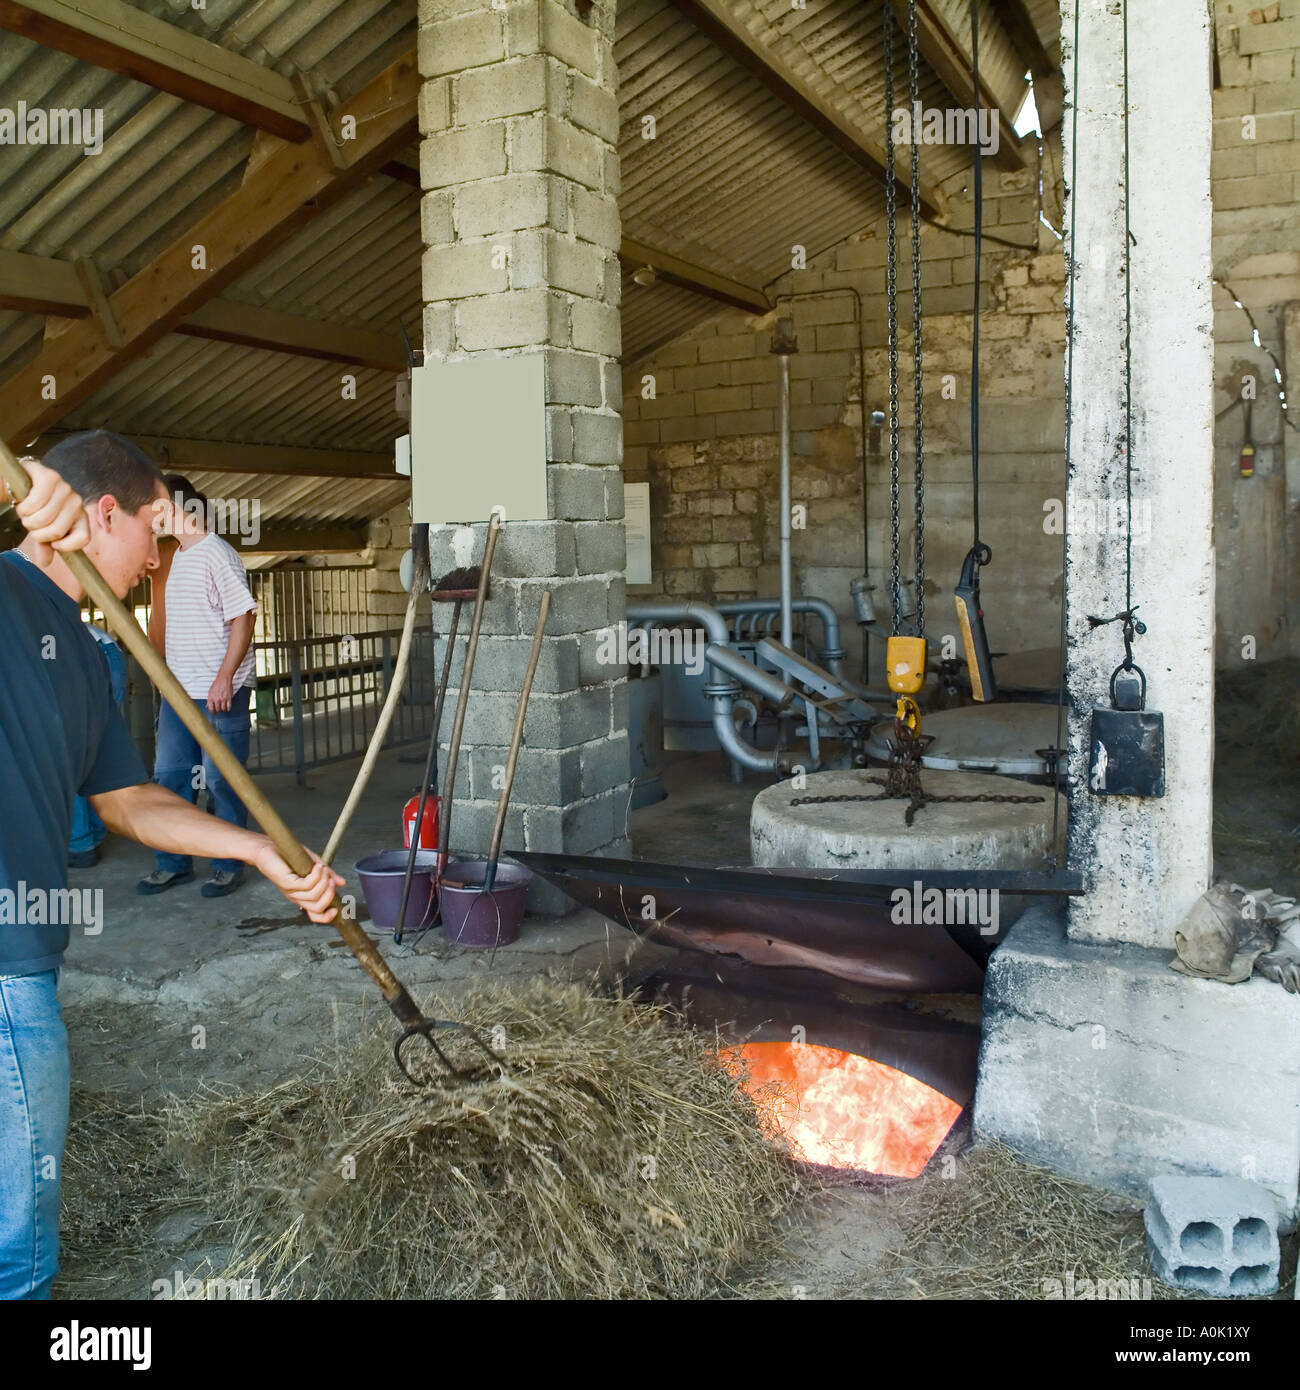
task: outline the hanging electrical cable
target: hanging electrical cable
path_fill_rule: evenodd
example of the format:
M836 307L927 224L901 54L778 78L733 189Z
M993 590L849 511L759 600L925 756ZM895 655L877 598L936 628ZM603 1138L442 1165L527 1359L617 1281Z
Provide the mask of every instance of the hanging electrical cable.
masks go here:
M983 194L982 175L982 151L978 142L973 142L974 245L974 280L972 322L970 432L971 442L973 539L971 548L966 555L955 592L956 609L973 697L979 702L995 699L996 687L980 603L980 569L991 561L992 552L980 535L979 432L979 347ZM975 129L979 130L980 102L978 47L978 0L971 0L970 13L972 80L975 108Z

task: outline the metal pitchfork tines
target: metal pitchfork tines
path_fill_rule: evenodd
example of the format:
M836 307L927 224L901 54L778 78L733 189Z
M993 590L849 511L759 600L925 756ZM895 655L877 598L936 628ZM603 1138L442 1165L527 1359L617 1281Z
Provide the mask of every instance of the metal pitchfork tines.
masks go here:
M458 1022L425 1018L413 1004L417 1017L406 1026L394 1044L393 1053L395 1063L410 1083L420 1088L429 1088L433 1083L430 1079L418 1079L409 1068L403 1054L407 1044L415 1037L424 1037L444 1070L455 1081L464 1082L475 1074L473 1069L456 1067L435 1038L435 1030L444 1029L463 1033L493 1063L503 1071L507 1066L506 1062L485 1043L479 1034L470 1025Z
M309 876L315 861L209 722L205 719L138 624L86 554L73 551L60 556L76 579L103 613L114 633L142 666L147 675L262 828L292 871L300 877ZM399 1054L407 1040L420 1034L429 1041L441 1064L454 1079L463 1080L467 1074L453 1065L432 1037L433 1029L448 1028L462 1031L498 1065L506 1065L467 1025L426 1018L358 922L346 916L343 903L335 893L333 925L381 991L404 1030L394 1049L395 1060L405 1076L419 1087L431 1084L414 1078ZM15 502L27 498L32 482L11 449L0 439L0 471Z

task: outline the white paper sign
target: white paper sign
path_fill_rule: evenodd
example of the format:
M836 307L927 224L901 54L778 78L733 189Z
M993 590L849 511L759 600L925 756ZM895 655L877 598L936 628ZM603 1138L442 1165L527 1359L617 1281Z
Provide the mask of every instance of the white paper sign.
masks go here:
M624 498L627 554L626 583L636 585L649 584L652 579L650 499L648 482L624 483Z

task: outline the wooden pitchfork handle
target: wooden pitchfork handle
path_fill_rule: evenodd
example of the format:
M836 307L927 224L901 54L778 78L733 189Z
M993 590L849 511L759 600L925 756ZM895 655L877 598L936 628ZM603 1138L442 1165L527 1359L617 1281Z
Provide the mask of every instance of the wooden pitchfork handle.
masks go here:
M106 617L116 636L121 640L265 832L291 870L300 877L311 875L315 862L211 724L203 716L135 620L87 556L80 551L60 553L60 557ZM426 1030L436 1025L426 1018L383 958L374 943L356 921L348 918L336 891L333 904L337 911L333 925L378 986L392 1011L405 1028L403 1039L417 1032L433 1040ZM8 445L0 439L0 468L15 503L27 498L32 481Z

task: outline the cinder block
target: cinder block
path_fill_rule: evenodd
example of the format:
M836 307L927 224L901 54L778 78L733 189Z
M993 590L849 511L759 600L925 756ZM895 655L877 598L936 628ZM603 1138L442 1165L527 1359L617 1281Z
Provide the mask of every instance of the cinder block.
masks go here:
M593 299L601 299L604 291L607 254L604 249L589 242L579 241L562 234L551 232L546 234L545 245L546 256L545 271L547 281L551 286Z
M1165 1175L1150 1180L1150 1199L1144 1212L1149 1258L1158 1279L1172 1286L1220 1296L1264 1296L1277 1291L1279 1285L1280 1251L1277 1227L1279 1214L1277 1198L1260 1184L1239 1178Z
M574 122L611 144L617 143L619 128L619 114L618 105L614 95L603 87L574 72L572 79L569 108L569 115Z
M605 518L607 506L605 468L581 465L552 463L548 465L548 510L553 518L572 520L600 520ZM621 485L621 476L616 471L613 475Z
M605 360L602 371L604 402L606 409L622 412L623 407L623 399L622 376L619 362Z
M573 233L580 238L611 251L617 251L621 240L621 222L616 200L576 185L572 189Z
M622 448L622 421L620 415L578 411L573 413L573 462L597 466L616 465L621 462Z
M459 237L470 238L551 224L556 204L562 204L562 192L550 176L537 171L459 185L455 191L455 221Z
M543 345L568 346L566 307L562 296L543 289L504 292L458 301L456 307L456 328L458 344L466 350Z
M560 174L598 192L603 183L602 145L595 137L560 118L547 114L538 114L510 119L510 167L512 171L544 170Z
M494 10L485 10L421 24L418 35L419 72L426 78L459 71L480 65L498 62L505 56L505 43L500 13Z
M608 581L602 577L580 576L543 585L525 582L521 587L519 617L521 631L532 631L535 625L542 587L548 588L553 596L547 631L552 636L587 631L604 627L608 621Z
M528 741L530 746L540 748L569 748L609 733L610 693L608 686L596 686L557 694L539 694L529 706Z
M621 521L578 523L572 527L577 553L577 573L585 575L602 574L624 570L626 563L626 549L625 528Z
M545 354L546 400L548 404L578 405L596 407L602 405L602 359L596 355L569 350L548 349Z
M607 468L603 470L606 496L605 507L605 516L607 520L621 520L625 517L624 483L622 470L614 468ZM617 617L622 615L611 612L611 617Z
M428 135L448 128L451 124L451 82L448 77L438 80L426 80L422 83L417 102L418 114L418 125L421 135Z
M548 64L543 56L539 54L497 63L465 72L455 79L454 106L457 125L468 125L544 109L548 103Z
M574 528L570 521L510 521L500 528L494 562L494 573L504 578L569 577L576 572Z
M465 128L445 131L425 137L420 144L421 187L427 191L447 186L506 174L506 124L500 121Z
M452 217L452 197L450 190L425 194L421 199L421 237L425 247L437 247L451 243L455 236Z
M492 240L485 239L472 242L430 247L425 251L421 264L423 292L426 300L448 300L468 298L472 296L502 293L508 288L510 273L506 265L494 268L496 245ZM509 250L509 238L503 243Z
M530 747L527 742L529 729L525 724L525 745L520 750L512 796L512 806L561 806L577 800L582 796L582 752L581 748L557 749ZM509 756L508 745L475 747L471 752L473 798L487 801L499 795L503 771Z
M591 796L628 785L630 779L629 758L629 738L627 732L620 732L608 738L583 745L581 752L582 761L581 776L582 796Z
M608 357L618 357L621 352L621 318L618 308L582 297L573 302L571 312L572 345L576 348L601 354Z

